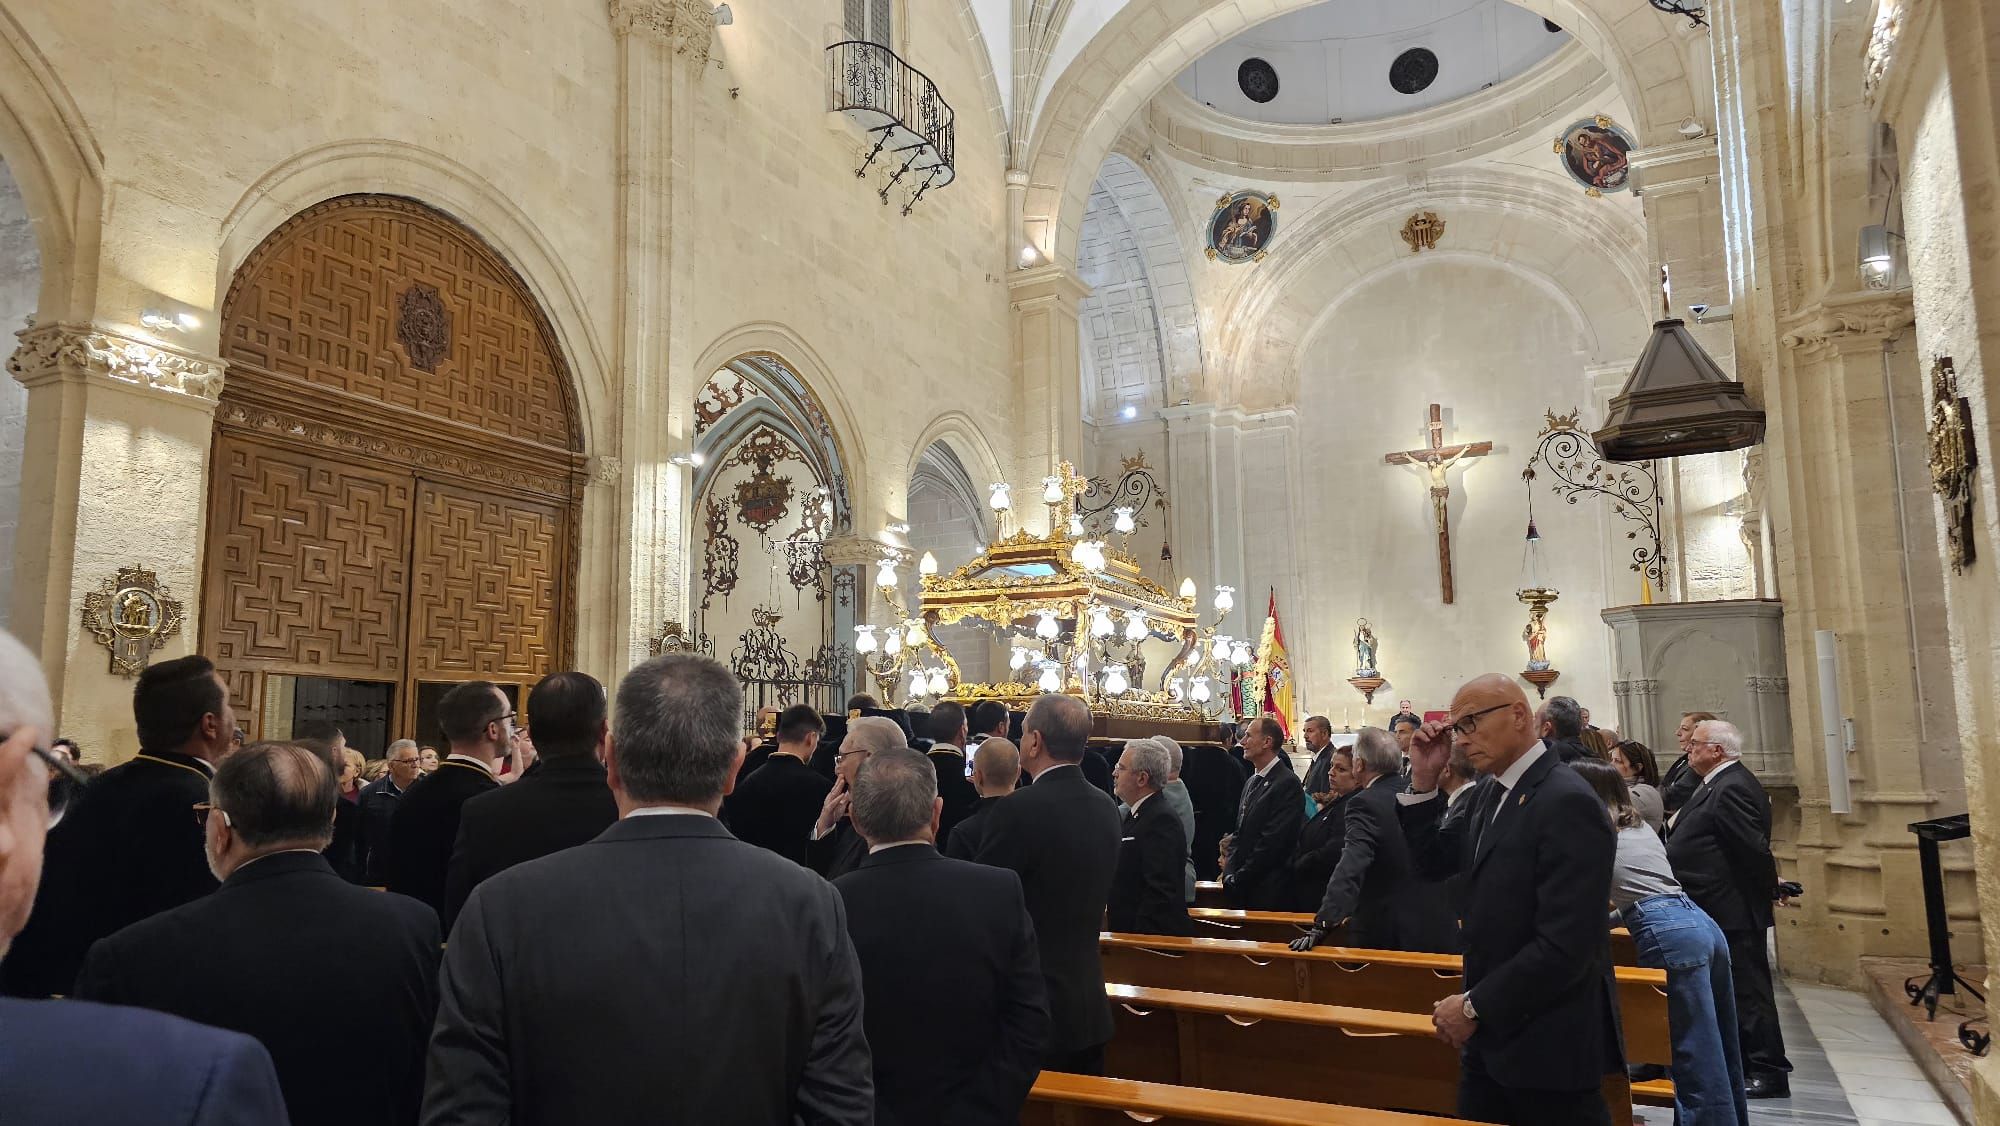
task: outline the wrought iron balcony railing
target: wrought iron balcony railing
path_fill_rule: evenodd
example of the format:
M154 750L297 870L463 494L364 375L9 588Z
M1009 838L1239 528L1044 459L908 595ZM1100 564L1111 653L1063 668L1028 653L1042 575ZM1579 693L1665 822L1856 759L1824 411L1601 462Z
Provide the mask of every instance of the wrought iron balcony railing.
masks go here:
M872 164L886 152L885 167L902 159L878 193L886 206L891 189L908 180L916 189L901 211L906 216L928 191L948 185L954 177L955 115L932 81L885 46L869 41L849 40L828 46L828 109L843 113L875 140L855 176L864 177Z

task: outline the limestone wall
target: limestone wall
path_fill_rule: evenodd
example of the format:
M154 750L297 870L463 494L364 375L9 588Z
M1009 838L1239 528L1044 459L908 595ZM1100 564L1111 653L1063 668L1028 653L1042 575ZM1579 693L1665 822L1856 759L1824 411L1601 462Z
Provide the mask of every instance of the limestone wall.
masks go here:
M0 333L18 329L35 306L40 279L39 256L30 222L18 186L0 163ZM26 421L26 389L11 379L0 379L0 627L6 627L13 583L14 554L6 548L16 542L20 505L20 485Z

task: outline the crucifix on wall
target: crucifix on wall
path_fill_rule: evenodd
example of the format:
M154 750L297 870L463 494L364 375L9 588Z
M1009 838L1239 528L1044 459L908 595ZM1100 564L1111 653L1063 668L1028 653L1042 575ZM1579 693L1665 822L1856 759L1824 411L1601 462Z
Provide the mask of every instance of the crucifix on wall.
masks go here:
M1429 489L1436 525L1438 560L1442 602L1450 605L1455 599L1448 519L1449 486L1447 473L1460 459L1480 457L1491 452L1493 443L1486 441L1446 446L1443 441L1444 427L1441 404L1429 405L1428 444L1425 448L1389 453L1385 458L1385 463L1397 465L1414 464L1424 466L1429 475Z

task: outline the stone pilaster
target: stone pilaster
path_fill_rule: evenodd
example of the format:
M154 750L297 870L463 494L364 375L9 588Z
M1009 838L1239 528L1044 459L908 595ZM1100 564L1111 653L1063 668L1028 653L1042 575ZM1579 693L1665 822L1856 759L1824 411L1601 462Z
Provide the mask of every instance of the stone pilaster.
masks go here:
M1082 431L1078 304L1091 291L1073 271L1057 264L1017 271L1008 278L1013 320L1012 354L1021 434L1013 479L1025 489L1052 473L1062 460L1078 461L1082 454Z
M14 632L39 653L56 706L59 728L99 754L133 746L129 680L110 673L110 657L81 626L82 598L121 568L137 565L153 570L185 607L186 625L153 659L166 659L194 651L200 615L201 555L207 513L206 476L214 414L226 367L221 360L86 324L51 323L24 329L7 368L29 391L11 624Z
M622 241L618 247L621 302L615 356L621 425L618 454L623 470L613 484L622 516L617 557L625 563L616 590L627 608L616 616L624 629L613 645L632 663L645 658L649 636L667 621L687 621L690 476L669 459L692 441L691 403L702 376L691 371L680 298L672 284L674 261L691 223L677 221L690 206L676 186L676 165L684 163L691 118L691 85L704 72L714 32L712 5L703 0L609 0L608 13L617 42L619 97L619 174Z

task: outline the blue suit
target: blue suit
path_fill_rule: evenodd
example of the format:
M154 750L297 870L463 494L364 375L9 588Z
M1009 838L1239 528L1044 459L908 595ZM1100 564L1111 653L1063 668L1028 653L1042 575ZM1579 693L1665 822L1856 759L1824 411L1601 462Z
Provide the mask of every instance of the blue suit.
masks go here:
M257 1040L152 1011L69 1000L32 1001L0 999L0 1118L10 1124L117 1123L121 1126L287 1126L288 1117L271 1059Z

